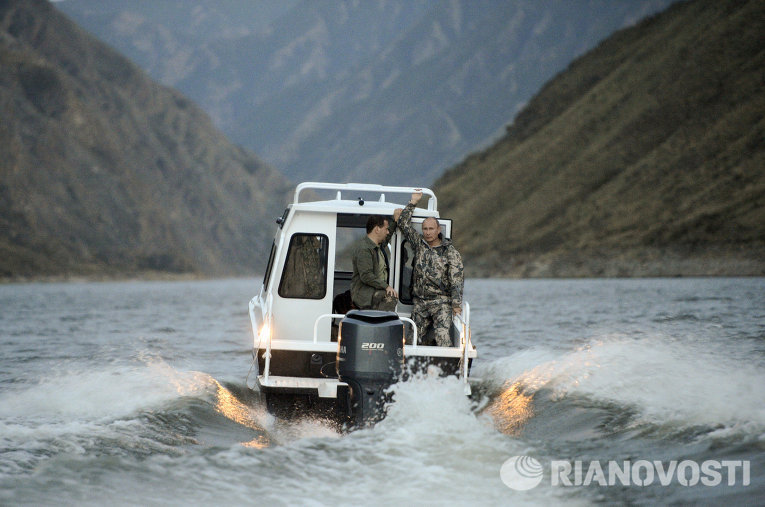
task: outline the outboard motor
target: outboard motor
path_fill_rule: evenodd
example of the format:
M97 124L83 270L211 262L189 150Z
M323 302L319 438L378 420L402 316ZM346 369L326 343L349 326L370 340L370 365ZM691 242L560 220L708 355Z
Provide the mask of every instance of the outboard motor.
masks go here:
M354 423L361 426L379 421L385 416L385 403L391 399L384 391L401 377L404 358L404 325L396 313L376 310L352 310L347 313L340 324L336 367L339 379L351 386L346 403L346 410Z

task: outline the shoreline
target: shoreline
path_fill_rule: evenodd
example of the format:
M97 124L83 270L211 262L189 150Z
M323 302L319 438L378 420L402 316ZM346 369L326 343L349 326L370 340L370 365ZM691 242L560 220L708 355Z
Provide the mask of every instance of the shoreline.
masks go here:
M150 273L110 274L98 274L88 275L76 274L5 277L0 278L0 285L46 283L88 283L133 282L170 281L174 282L234 279L255 278L263 275L253 274L229 275L206 275L195 273L170 273L152 272Z
M252 279L258 280L262 279L262 274L225 275L221 276L162 274L153 274L149 276L73 276L55 275L35 277L0 278L0 285L54 284L61 283L117 283L140 282L175 282ZM765 278L765 273L740 273L726 272L722 273L662 274L649 273L645 274L629 274L595 275L583 273L572 274L567 276L546 274L544 270L537 274L529 276L514 272L492 276L474 270L466 273L465 279L504 280L547 280L646 279L652 279L733 278Z
M524 253L505 259L484 259L476 261L472 266L467 260L465 272L467 277L506 278L636 278L721 277L765 277L765 258L758 257L755 253L743 252L728 253L714 252L687 255L668 249L641 249L628 251L574 251L533 254Z

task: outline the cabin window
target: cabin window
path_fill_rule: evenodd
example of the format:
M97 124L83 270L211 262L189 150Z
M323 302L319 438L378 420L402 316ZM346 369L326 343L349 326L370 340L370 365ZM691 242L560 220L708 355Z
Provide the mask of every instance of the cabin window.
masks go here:
M329 241L327 235L295 233L291 238L279 287L278 294L284 298L323 299L326 293L327 265Z
M335 271L349 272L353 272L353 260L352 256L354 244L365 235L365 228L343 227L337 227L336 232L336 238Z
M409 241L403 240L401 248L401 260L399 277L400 281L399 300L401 303L409 305L413 303L412 298L413 270L414 253Z

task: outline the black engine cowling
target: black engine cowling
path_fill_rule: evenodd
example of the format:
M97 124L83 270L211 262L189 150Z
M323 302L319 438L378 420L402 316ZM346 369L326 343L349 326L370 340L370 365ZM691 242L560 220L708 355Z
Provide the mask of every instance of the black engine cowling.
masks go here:
M350 386L347 402L347 412L353 422L359 425L374 423L385 417L385 403L390 401L384 391L401 377L404 358L404 325L396 313L373 310L351 310L342 320L340 326L336 367L339 379Z

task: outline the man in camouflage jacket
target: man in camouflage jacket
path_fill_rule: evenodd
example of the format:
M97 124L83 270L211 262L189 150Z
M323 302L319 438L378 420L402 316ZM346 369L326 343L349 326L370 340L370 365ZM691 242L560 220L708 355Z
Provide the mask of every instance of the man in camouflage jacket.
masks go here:
M436 342L440 346L451 346L450 329L453 315L461 313L462 299L464 283L463 262L459 253L449 240L442 237L440 224L436 218L428 217L422 222L422 235L415 231L411 224L411 218L415 207L422 197L422 192L414 192L407 207L402 211L398 220L398 225L404 235L413 247L414 253L413 269L414 273L412 285L413 303L412 318L417 326L420 340L424 339L432 325Z

